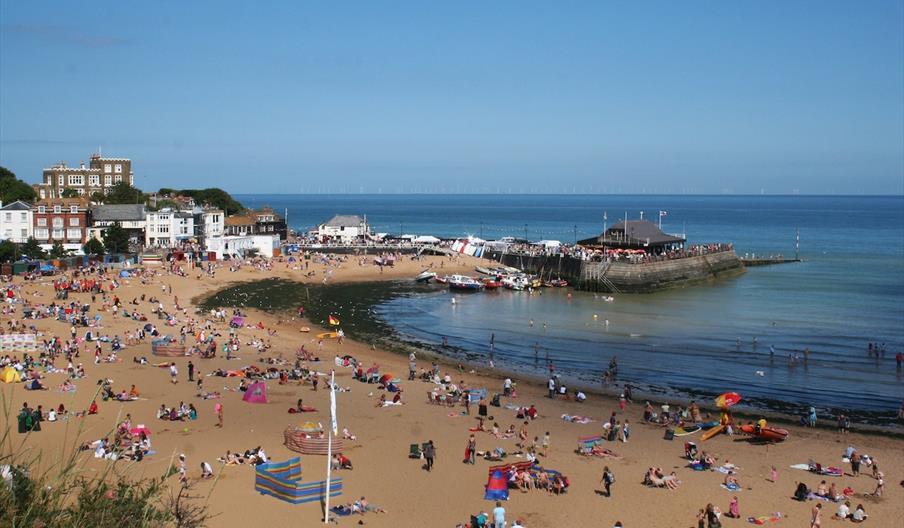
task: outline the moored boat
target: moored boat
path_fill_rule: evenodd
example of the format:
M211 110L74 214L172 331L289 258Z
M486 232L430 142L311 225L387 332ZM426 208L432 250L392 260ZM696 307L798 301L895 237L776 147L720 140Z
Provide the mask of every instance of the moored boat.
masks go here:
M483 288L483 284L480 282L470 277L459 275L453 275L448 278L449 289L453 290L464 291L477 291Z
M750 424L740 425L739 429L741 432L766 441L777 442L784 441L790 433L785 429L769 427L769 426L757 429L756 425Z
M483 278L482 282L485 288L489 290L496 289L500 288L502 286L502 282L493 278Z

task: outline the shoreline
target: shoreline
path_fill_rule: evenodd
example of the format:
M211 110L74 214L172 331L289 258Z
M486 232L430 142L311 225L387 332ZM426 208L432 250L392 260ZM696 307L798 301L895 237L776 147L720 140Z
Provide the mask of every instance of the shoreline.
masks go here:
M412 352L435 361L440 365L457 370L460 364L467 372L500 380L508 377L524 381L542 389L545 385L547 375L512 368L503 361L490 370L485 362L484 355L455 347L448 347L449 351L458 351L462 357L443 353L441 345L403 337L398 330L378 318L373 312L374 303L365 303L364 310L359 309L343 315L342 325L348 339L372 348L376 347L404 358ZM325 286L287 279L266 278L259 281L253 280L237 281L191 300L196 305L210 307L213 298L231 290L253 288L262 281L287 281L304 288L317 290L313 299L335 298L327 294L343 293L337 302L345 302L357 292L336 292L335 288L377 286L386 289L375 296L383 300L403 295L434 290L404 283L401 279L337 281ZM643 391L630 381L636 402L646 400L685 407L692 401L696 401L700 409L718 416L718 407L710 403L714 395L702 392L696 394L671 386L655 387L661 391ZM736 416L753 421L763 416L784 425L799 425L800 416L784 411L768 401L757 400L763 405L741 404L734 409ZM887 425L872 423L869 419L890 414L876 411L856 410L852 418L858 429L870 434L889 435L904 439L904 430L900 423ZM616 403L621 390L617 385L627 383L617 379L610 391L569 375L562 375L573 388L582 390L589 396L602 397ZM316 305L306 307L307 322L325 332L333 329L326 325L326 316L333 311ZM243 305L243 308L273 315L292 315L287 307L283 310ZM835 429L833 417L821 419L818 428ZM788 407L801 407L801 404L789 404ZM314 318L308 317L310 313L317 314Z

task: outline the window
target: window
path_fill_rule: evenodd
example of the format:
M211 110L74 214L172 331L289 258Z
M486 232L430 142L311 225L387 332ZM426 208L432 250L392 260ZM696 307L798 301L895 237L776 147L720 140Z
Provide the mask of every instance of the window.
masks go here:
M38 218L37 221L37 225L42 227L46 227L47 225L47 219L45 218Z
M100 176L98 175L89 175L89 185L95 187L100 185Z
M65 177L63 174L59 174L58 177L58 186L61 187L65 186Z
M122 165L120 164L116 164L114 168L114 172L118 174L121 174L122 172Z
M60 214L62 211L62 207L59 205L54 205L53 208L53 212L56 214Z
M107 174L105 174L104 179L104 185L106 186L110 186L112 182L112 180L111 175Z
M64 238L64 229L53 229L52 234L52 238L56 240L60 240L60 239Z
M70 174L68 179L69 181L69 185L74 186L79 186L84 185L84 176L79 174Z
M23 240L27 239L28 235L28 231L26 228L22 228L21 231L21 239Z
M110 164L105 164L104 167L104 173L111 173L112 171L112 165Z
M64 222L63 218L59 217L55 217L54 219L53 217L52 223L54 228L60 228L64 226Z
M122 177L120 174L116 174L115 176L114 174L114 182L117 183L121 182L122 181Z
M20 215L20 221L24 222L27 221L27 213L23 212L21 212Z
M79 213L78 212L78 207L77 205L74 205L70 206L70 213L75 214Z
M69 220L69 225L72 226L79 226L80 224L80 219L76 217L70 217Z
M36 228L34 231L34 236L36 239L43 240L47 240L49 235L48 233L48 229L46 228Z
M4 232L4 238L7 239L11 239L12 237L12 230L10 229L6 229Z
M41 188L40 191L40 199L46 199L46 194L44 188Z
M11 222L12 220L12 213L10 212L6 212L4 216L5 216L5 221L7 222Z
M67 231L67 238L71 240L80 240L82 236L82 234L81 229L77 228L69 228Z

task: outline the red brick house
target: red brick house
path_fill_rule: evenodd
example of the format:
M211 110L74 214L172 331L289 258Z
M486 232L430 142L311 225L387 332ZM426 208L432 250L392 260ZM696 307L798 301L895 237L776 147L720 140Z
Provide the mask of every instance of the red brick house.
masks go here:
M56 242L61 242L66 249L81 253L83 244L87 241L87 233L90 221L90 211L87 200L79 198L59 198L39 201L32 205L34 237L45 249L49 249Z

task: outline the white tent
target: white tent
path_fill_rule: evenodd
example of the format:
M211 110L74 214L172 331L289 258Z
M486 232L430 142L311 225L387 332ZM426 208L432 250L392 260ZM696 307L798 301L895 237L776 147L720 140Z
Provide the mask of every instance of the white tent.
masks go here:
M536 245L540 245L544 246L548 248L552 248L561 246L561 242L556 240L541 240L536 243Z
M414 243L423 244L433 244L438 243L442 240L436 237L428 235L420 236L416 237L413 241Z

